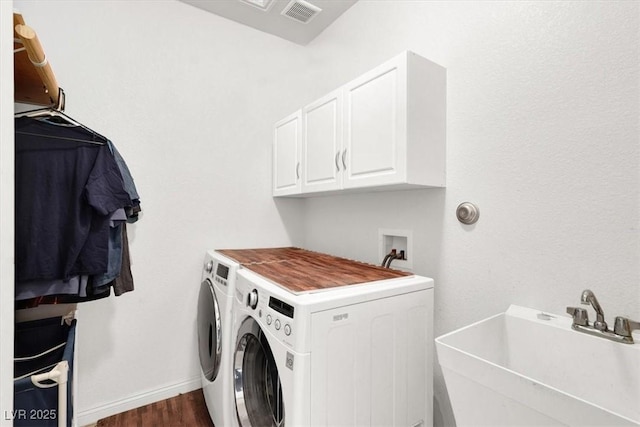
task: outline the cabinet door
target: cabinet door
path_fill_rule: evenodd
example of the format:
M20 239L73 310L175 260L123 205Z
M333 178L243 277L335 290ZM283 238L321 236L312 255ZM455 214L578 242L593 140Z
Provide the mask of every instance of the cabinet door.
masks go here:
M302 193L340 189L341 183L342 117L342 105L341 90L333 92L309 105L304 108L302 114L304 124L303 129L302 147L303 161L303 174Z
M280 196L298 194L301 188L300 171L301 124L302 126L301 111L299 111L276 123L274 131L273 156L273 196Z
M343 188L365 187L397 183L406 181L406 148L407 126L406 121L407 95L406 91L407 83L406 57L402 55L376 68L344 86L345 121L343 158L347 167L343 179Z

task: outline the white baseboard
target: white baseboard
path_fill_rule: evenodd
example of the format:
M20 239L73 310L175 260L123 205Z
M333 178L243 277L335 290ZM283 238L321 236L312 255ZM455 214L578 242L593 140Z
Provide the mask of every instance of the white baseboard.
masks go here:
M158 389L130 396L126 398L112 402L89 409L77 412L75 415L75 426L85 426L93 424L99 420L110 416L176 396L182 393L187 393L195 390L201 387L201 378L199 377L193 379Z

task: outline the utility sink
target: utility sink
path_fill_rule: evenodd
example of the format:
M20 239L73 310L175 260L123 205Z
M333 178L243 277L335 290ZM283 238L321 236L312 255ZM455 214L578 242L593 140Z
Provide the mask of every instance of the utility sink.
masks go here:
M538 310L512 305L507 311L436 338L436 349L458 426L640 426L640 344L619 343L573 330L571 317L545 313Z

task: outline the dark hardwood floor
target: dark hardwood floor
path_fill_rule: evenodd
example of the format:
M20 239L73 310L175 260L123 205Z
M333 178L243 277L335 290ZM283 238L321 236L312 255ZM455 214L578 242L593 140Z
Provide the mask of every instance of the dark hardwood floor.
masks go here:
M200 389L168 399L112 416L98 421L97 427L212 427L214 426L210 418L201 389Z

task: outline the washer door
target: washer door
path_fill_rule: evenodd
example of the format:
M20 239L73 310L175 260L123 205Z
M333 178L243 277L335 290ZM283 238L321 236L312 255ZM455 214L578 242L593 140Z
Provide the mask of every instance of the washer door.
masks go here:
M219 370L221 358L222 328L220 311L214 288L212 284L209 280L204 280L201 285L199 294L197 318L198 328L199 357L203 374L209 381L213 381L217 376Z
M234 359L235 394L237 415L241 426L272 426L279 427L284 425L284 404L282 398L282 389L277 367L269 344L258 323L253 318L247 318L242 324L238 332L238 339Z

